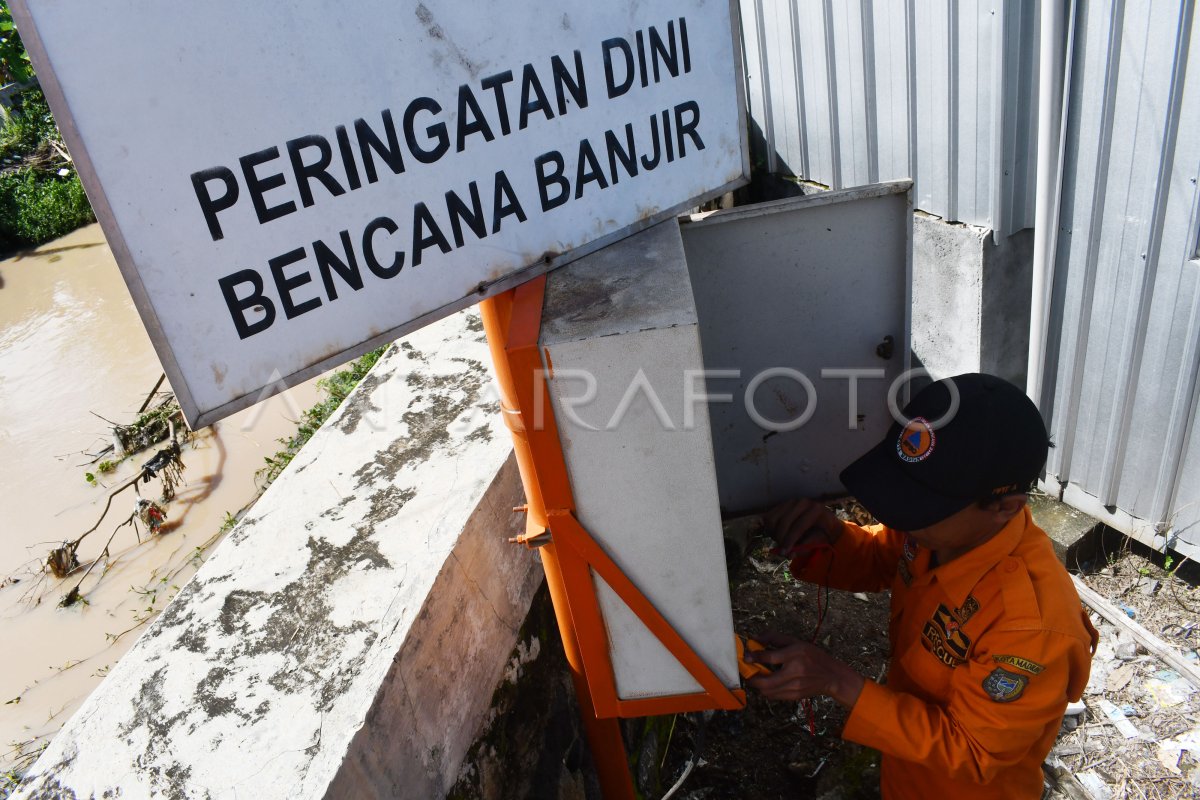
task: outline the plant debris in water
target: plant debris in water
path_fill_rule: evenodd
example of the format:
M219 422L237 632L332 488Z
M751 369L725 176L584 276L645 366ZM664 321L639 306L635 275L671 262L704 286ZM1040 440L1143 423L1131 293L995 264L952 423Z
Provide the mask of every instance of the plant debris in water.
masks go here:
M46 567L55 578L64 578L79 567L77 552L78 542L63 543L63 545L50 551L46 563Z
M98 562L109 557L109 548L118 531L126 525L132 526L140 544L139 521L151 535L162 533L167 514L164 504L175 498L176 488L183 483L184 465L180 440L187 440L190 434L174 396L168 396L155 409L141 413L130 426L114 425L114 436L127 455L154 443L170 439L169 445L161 448L143 464L135 476L110 492L99 518L93 526L75 538L50 551L45 562L45 571L58 580L66 578L82 568L77 554L82 541L100 527L111 508L115 497L131 487L138 496L132 513L113 530L100 555L90 563L83 575L61 600L59 606L69 607L84 600L81 586ZM155 478L161 480L161 502L141 497L139 485L148 483ZM111 471L116 465L112 462L103 462L96 468L102 472ZM85 476L93 485L97 481L91 472Z
M177 430L187 430L180 406L172 397L156 408L140 414L134 422L128 425L117 425L113 427L114 437L123 452L128 455L140 452L168 438L173 426ZM103 463L98 466L98 471L106 472Z

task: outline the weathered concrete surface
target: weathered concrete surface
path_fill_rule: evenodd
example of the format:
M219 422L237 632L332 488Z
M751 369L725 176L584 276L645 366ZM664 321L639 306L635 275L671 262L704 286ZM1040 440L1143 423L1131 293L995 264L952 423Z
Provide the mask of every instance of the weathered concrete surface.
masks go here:
M1043 494L1030 494L1030 507L1035 521L1048 535L1060 560L1070 569L1078 569L1082 562L1092 557L1091 548L1086 541L1102 524L1099 520L1053 497Z
M600 790L583 731L580 714L548 591L544 587L535 597L505 670L503 682L495 691L485 727L467 755L457 781L447 796L453 800L600 800Z
M995 244L988 229L946 222L917 212L914 221L912 349L918 360L937 378L967 372L982 371L995 374L1022 386L1025 381L1032 279L1032 231L1026 229Z
M301 453L51 743L17 797L219 798L438 797L453 784L465 754L482 723L542 573L533 553L506 543L521 521L510 511L521 495L518 473L509 460L510 441L495 412L479 318L468 311L413 334L391 351Z

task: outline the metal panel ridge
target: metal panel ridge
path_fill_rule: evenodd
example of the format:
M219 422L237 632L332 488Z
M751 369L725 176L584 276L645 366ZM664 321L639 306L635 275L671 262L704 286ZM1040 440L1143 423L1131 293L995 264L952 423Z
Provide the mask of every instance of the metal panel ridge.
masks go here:
M810 181L836 189L911 176L918 208L944 218L995 229L1000 238L1032 224L1034 141L1030 105L1037 38L1030 35L1035 6L1031 0L1002 0L987 6L930 0L866 0L856 3L743 0L748 52L752 51L750 116L763 135L754 144L768 173Z

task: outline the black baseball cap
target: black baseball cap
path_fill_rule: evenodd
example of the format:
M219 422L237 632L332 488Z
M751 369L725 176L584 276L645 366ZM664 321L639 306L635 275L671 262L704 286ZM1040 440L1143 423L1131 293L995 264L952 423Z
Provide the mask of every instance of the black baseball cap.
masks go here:
M972 372L938 381L921 390L902 411L903 422L894 423L882 441L840 473L842 482L866 509L888 527L907 531L928 527L980 500L1027 491L1041 473L1050 446L1045 424L1036 406L1021 389L996 376Z

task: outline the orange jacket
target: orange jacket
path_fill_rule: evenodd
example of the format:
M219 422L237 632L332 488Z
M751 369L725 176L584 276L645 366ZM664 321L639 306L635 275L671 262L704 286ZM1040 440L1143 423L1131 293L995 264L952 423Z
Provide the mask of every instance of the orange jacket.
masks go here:
M1083 611L1071 579L1056 557L1050 542L1026 509L993 538L947 564L930 569L931 551L917 546L904 533L878 526L863 528L848 523L831 556L817 558L792 572L802 578L853 591L878 591L891 586L890 663L886 686L867 681L841 735L882 752L882 798L970 797L974 800L1040 798L1043 786L1041 764L1053 744L1068 700L1078 700L1086 684L1097 635Z

